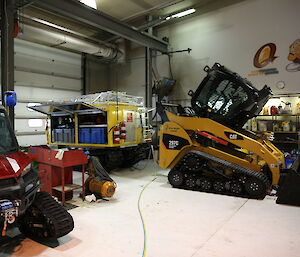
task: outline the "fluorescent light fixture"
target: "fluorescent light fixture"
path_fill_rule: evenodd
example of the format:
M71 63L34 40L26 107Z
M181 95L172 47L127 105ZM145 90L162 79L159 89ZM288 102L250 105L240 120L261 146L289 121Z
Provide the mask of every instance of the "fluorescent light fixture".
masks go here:
M170 16L172 18L178 18L194 13L196 11L193 7L192 9L189 9L184 11Z
M80 0L81 3L82 1L82 3L95 9L97 9L97 5L95 0Z
M23 16L27 18L31 19L37 22L45 25L48 26L61 30L75 34L74 33L73 31L68 29L55 24L49 22L41 19L29 16L24 14Z

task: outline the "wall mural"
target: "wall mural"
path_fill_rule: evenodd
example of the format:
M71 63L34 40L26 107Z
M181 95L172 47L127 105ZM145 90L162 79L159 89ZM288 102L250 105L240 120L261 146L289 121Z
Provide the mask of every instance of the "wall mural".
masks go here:
M253 65L257 68L259 68L259 70L253 70L249 75L248 73L249 76L266 75L277 74L279 73L277 68L263 68L268 65L273 63L276 58L279 56L275 56L276 52L276 45L273 43L268 43L259 48L254 57L253 61Z
M300 39L297 39L290 45L289 50L289 54L287 58L287 59L292 62L288 64L287 63L286 70L290 72L295 72L300 71Z

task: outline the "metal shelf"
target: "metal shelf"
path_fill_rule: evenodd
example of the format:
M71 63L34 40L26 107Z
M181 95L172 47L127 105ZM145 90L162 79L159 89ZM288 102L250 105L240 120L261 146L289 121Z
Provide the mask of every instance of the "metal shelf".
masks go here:
M264 114L260 115L257 115L257 117L261 117L265 116L266 117L281 116L300 116L300 114L278 114L272 115L268 114L262 115Z
M99 125L79 125L79 128L85 128L83 127L88 128L98 128L107 127L107 124L101 124Z
M87 110L78 110L73 112L79 114L77 115L92 114L100 114L105 112L101 110L89 109L85 109Z
M286 143L297 144L300 142L296 141L274 141L276 140L272 141L275 143Z
M63 191L62 186L61 186L52 187L52 189L57 191L64 192L62 191L67 192L72 191L77 189L81 189L82 187L82 186L75 184L66 184L65 186L64 184L64 189Z
M272 133L270 132L277 133L286 134L287 133L296 134L300 132L294 131L253 131L251 132L262 133L266 133L264 132L268 133Z

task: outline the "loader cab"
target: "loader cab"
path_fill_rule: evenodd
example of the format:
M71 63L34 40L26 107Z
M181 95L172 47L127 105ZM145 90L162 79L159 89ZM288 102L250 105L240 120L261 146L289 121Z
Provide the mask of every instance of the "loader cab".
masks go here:
M207 66L203 69L208 73L197 89L195 93L191 92L188 94L192 96L191 104L197 116L210 118L224 125L235 128L242 128L245 123L250 119L258 115L262 108L268 100L271 94L270 88L266 86L260 91L255 88L249 81L240 76L217 63L211 68Z
M3 106L0 106L0 155L7 155L18 151L19 147L17 141L10 124L4 108Z

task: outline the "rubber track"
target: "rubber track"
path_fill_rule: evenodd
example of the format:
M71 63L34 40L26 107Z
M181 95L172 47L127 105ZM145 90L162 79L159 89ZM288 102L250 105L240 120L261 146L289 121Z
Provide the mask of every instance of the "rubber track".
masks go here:
M210 160L218 163L239 172L252 177L255 177L263 182L266 186L266 188L269 188L270 187L270 183L267 177L267 176L260 172L257 172L252 170L238 165L219 158L203 152L199 151L193 151L189 152L192 153Z
M205 160L210 160L219 164L223 166L225 166L233 170L233 172L238 172L246 175L247 176L254 177L258 179L264 183L266 187L266 189L269 189L271 185L267 176L260 172L257 172L247 168L238 165L219 158L204 152L198 151L191 151L185 155L173 169L177 169L181 166L181 162L186 158L191 155L196 155L199 157L207 159ZM241 195L234 194L230 192L221 192L223 193L212 191L214 190L208 190L210 191L205 191L203 192L208 192L220 194L230 195L242 197L253 198L250 196L245 194ZM177 188L187 189L191 190L191 189L186 186L177 186ZM197 191L201 191L203 190L196 189L192 189L192 190Z
M62 237L62 236L66 235L72 231L74 227L74 222L72 216L57 202L52 198L52 196L45 192L38 192L32 205L36 208L49 220L50 220L53 225L52 229L51 230L51 237L56 238Z

